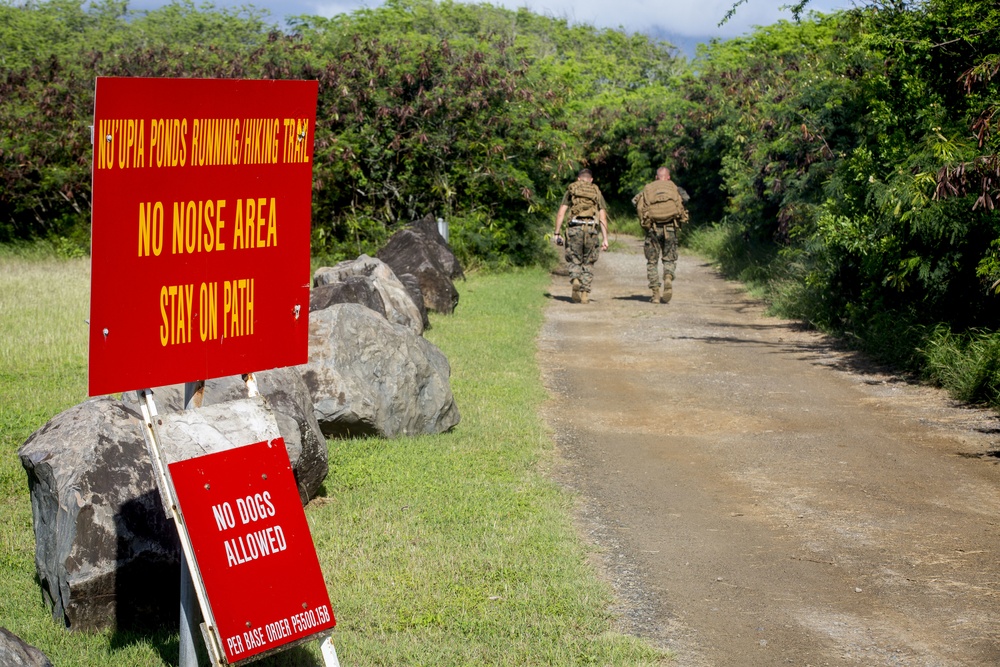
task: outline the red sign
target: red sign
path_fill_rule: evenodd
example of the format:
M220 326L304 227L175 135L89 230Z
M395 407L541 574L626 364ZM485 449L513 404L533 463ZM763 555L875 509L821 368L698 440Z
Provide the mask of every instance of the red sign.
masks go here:
M96 87L92 211L92 282L89 355L89 394L96 395L237 374L305 363L308 356L308 314L310 275L310 228L313 142L318 84L312 81L98 78Z
M284 443L280 438L169 464L169 469L221 643L230 664L307 638L334 627L335 623L323 575L317 558Z

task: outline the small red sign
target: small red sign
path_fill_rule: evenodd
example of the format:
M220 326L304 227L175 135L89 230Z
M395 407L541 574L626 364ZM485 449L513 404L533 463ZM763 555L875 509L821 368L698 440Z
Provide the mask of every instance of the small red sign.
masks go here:
M230 665L304 639L333 628L336 622L283 440L278 438L169 464L170 473L221 644Z
M92 214L92 285L89 348L89 394L97 395L301 364L307 362L313 142L318 84L314 81L97 78L95 103Z

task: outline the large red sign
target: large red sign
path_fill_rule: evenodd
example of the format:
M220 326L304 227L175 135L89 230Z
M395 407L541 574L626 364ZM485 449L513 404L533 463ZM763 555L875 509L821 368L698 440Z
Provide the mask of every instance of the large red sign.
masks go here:
M92 283L89 356L89 394L95 395L218 377L305 363L308 356L309 255L313 148L317 93L316 81L276 81L98 78L96 87L92 211Z
M169 464L169 469L223 650L230 664L304 640L336 625L327 591L283 441L279 438Z

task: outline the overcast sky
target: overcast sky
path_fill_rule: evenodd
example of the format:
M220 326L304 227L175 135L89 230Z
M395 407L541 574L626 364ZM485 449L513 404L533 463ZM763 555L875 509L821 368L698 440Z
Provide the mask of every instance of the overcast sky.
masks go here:
M667 38L673 37L687 52L689 45L715 37L727 38L746 33L755 26L772 24L781 19L791 19L788 7L793 0L748 0L738 8L735 17L722 27L718 25L736 0L495 0L491 3L513 9L526 7L539 14L592 25L601 28L619 28ZM382 3L373 0L258 0L251 2L244 0L215 0L216 7L235 7L250 4L270 11L272 18L284 25L283 17L306 14L329 17L364 7L374 8ZM852 7L852 0L810 0L809 9L825 12ZM149 9L168 4L168 0L132 0L128 5L133 9Z

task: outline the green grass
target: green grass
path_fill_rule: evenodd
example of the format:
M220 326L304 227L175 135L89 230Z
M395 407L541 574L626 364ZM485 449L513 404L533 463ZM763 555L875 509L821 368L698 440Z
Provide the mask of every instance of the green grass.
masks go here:
M615 206L609 213L608 235L609 239L609 251L621 251L627 248L626 240L632 238L644 239L645 233L634 210L631 206Z
M83 260L36 259L0 255L0 441L3 445L4 458L0 470L0 504L5 519L26 517L30 528L30 508L20 501L25 476L13 452L26 437L56 412L81 400L86 393L86 314L88 309L89 265ZM6 520L0 530L4 549L0 554L0 564L8 564L15 553L19 562L24 548L10 531L10 522ZM33 540L28 542L28 556L33 559Z
M46 652L57 666L108 664L147 665L164 664L159 652L170 652L171 636L132 637L123 633L69 634L55 623L42 603L40 589L35 577L32 517L25 474L15 452L28 436L58 412L86 398L86 319L89 308L89 262L83 259L63 260L40 253L0 253L0 453L0 573L0 624ZM173 652L176 656L176 638L172 639Z
M547 273L533 270L473 277L457 285L462 299L454 316L434 316L427 337L444 351L452 366L451 382L463 419L451 434L395 439L330 440L330 472L323 495L306 510L338 620L334 640L344 665L650 665L668 662L665 654L612 628L609 587L589 568L586 551L571 522L572 498L545 476L553 458L551 439L538 413L546 396L535 360L535 338L541 324ZM4 355L0 433L0 500L5 519L0 530L0 624L42 649L57 666L176 664L177 634L69 633L54 623L42 602L34 571L31 513L25 477L15 454L21 443L51 416L85 397L85 358L88 273L85 261L56 261L0 256L0 354ZM316 644L259 662L264 666L318 664Z
M608 231L609 237L614 245L614 239L618 236L628 236L641 239L645 237L645 231L642 227L634 208L630 205L616 205L611 208L608 215L609 219Z
M987 404L995 408L1000 406L1000 332L972 331L960 334L953 333L943 324L931 331L922 350L926 362L925 375L933 382L943 387L956 399L968 403Z
M737 226L730 224L712 224L685 229L683 240L684 245L695 253L712 259L725 277L743 282L751 294L772 304L785 287L784 265L777 259L777 250L773 245L743 238Z
M393 440L360 440L331 442L331 502L314 511L315 535L341 618L336 640L352 664L521 665L652 664L658 659L657 653L609 630L608 591L587 568L584 554L568 518L571 500L541 474L550 463L551 441L537 413L545 397L535 360L535 338L542 319L543 292L549 276L536 270L509 274L475 277L460 285L461 301L454 317L434 317L428 337L444 351L452 365L452 386L463 420L451 435ZM359 576L366 581L360 591L353 583ZM358 541L358 527L372 527Z

